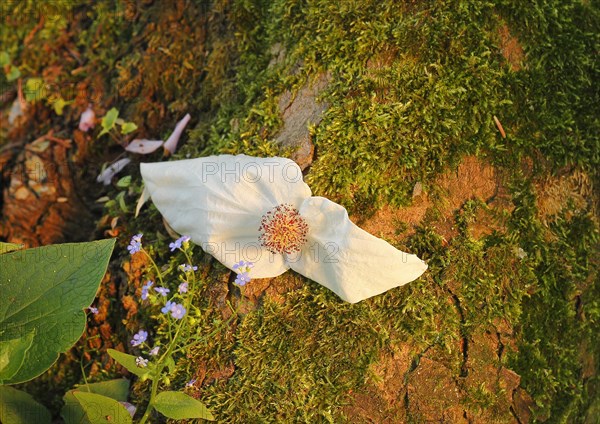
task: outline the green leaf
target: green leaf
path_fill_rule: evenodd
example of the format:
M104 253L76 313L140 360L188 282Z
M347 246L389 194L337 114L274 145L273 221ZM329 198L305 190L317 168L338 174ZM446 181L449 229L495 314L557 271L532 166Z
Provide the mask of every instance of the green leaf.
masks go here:
M117 183L116 182L117 187L122 188L126 188L130 186L131 182L131 176L125 176L120 179L119 179Z
M76 390L72 393L84 410L85 416L91 424L128 424L132 423L132 418L124 405L109 397L94 393Z
M0 255L0 338L0 343L7 343L26 352L14 375L7 377L10 372L0 375L0 384L14 384L27 381L39 375L49 368L57 359L60 353L69 349L81 336L85 328L86 316L83 310L92 303L101 280L104 275L115 242L114 238L86 243L59 244L32 249L21 250ZM29 349L25 347L33 333L33 341ZM5 366L6 370L13 370L11 355L11 365Z
M123 212L128 212L128 210L127 206L125 202L125 191L121 191L123 192L119 192L115 198L116 202L117 201L120 208Z
M170 356L166 359L165 364L168 370L169 374L173 374L176 369L176 365L174 359Z
M19 244L11 243L0 242L0 254L6 253L17 250L21 249L23 246L23 244Z
M23 365L26 354L30 348L32 346L35 334L35 328L26 335L12 339L0 341L0 380L10 380L19 370Z
M213 416L203 403L182 392L166 391L158 394L154 400L153 407L162 414L169 418L176 419L201 418L212 421L215 420Z
M123 379L116 379L97 383L93 383L79 386L75 389L68 391L63 398L65 404L61 410L61 414L66 424L89 424L90 422L87 418L83 407L72 392L78 391L83 392L87 391L108 397L117 401L127 401L129 389L129 380Z
M3 67L9 64L10 64L10 57L8 53L4 51L1 51L0 54L0 67Z
M28 393L14 389L8 386L0 386L0 422L8 424L29 424L33 423L40 424L51 424L51 415L47 409L32 398Z
M57 115L62 116L64 107L73 103L73 101L66 101L61 97L60 97L55 101L54 101L52 105Z
M102 130L98 136L99 137L107 133L114 128L117 118L118 120L119 111L115 108L111 108L106 114L101 121Z
M130 372L134 374L143 379L152 379L151 374L154 368L151 364L144 368L137 366L136 361L136 357L113 349L108 349L107 352L111 357Z
M121 133L125 135L126 134L128 134L134 131L138 128L136 124L132 122L125 122L121 127Z
M43 80L40 78L29 78L26 83L24 92L25 97L28 102L34 102L42 100L46 97L46 92Z
M11 82L18 79L21 75L19 68L13 65L9 65L9 70L6 74L6 78L8 82Z

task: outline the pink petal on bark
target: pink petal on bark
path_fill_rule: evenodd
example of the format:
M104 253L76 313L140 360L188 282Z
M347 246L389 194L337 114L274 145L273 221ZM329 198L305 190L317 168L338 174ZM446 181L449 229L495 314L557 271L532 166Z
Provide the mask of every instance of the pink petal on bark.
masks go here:
M178 122L173 132L164 144L164 148L171 154L172 154L176 151L179 139L183 131L191 118L190 114L186 114L183 119Z
M154 152L165 143L161 140L136 139L129 143L125 150L130 152L142 154L148 154Z
M95 126L95 114L91 106L87 106L89 107L81 114L79 125L79 130L86 132Z

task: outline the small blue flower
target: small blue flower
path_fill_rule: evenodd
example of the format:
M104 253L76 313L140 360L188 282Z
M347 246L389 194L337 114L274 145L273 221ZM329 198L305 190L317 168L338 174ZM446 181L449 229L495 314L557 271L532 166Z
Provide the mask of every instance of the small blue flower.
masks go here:
M195 384L197 380L196 379L192 379L186 383L185 386L186 387L191 387Z
M141 298L142 300L146 300L148 298L149 294L149 290L152 286L154 284L152 281L148 280L144 285L142 288Z
M233 270L238 270L236 269L241 268L245 266L246 262L243 260L241 260L241 261L233 265Z
M138 234L134 235L131 239L129 246L127 248L130 254L132 255L140 251L142 247L141 242L143 236L142 232Z
M248 274L248 272L245 272L238 274L236 278L235 283L240 286L243 286L251 280L251 279Z
M158 355L160 347L161 346L156 346L150 350L149 355L154 356Z
M182 247L182 243L187 242L190 240L190 237L185 235L183 236L168 245L170 246L171 252L175 251L177 249Z
M186 311L186 310L183 305L175 303L174 303L171 308L171 314L173 318L180 319L185 315Z
M89 306L91 307L88 308L89 310L92 314L97 315L99 311L98 310L96 307Z
M248 272L255 265L251 262L249 262L242 260L241 261L237 263L232 266L232 269L239 273L244 272Z
M165 314L169 313L170 312L173 305L175 305L176 304L170 301L167 301L165 305L161 310L162 313Z
M168 296L167 295L170 291L169 289L162 287L156 287L153 289L164 297Z
M143 330L139 330L138 333L133 336L133 340L131 340L131 344L134 346L138 346L145 342L147 338L148 334L147 332Z
M179 285L178 289L179 293L187 293L188 291L188 282L183 282Z
M184 272L196 271L198 268L197 266L193 266L188 264L181 264L178 268Z
M145 358L141 357L142 356L136 358L136 365L139 367L143 368L147 366L148 364L148 359L143 359Z

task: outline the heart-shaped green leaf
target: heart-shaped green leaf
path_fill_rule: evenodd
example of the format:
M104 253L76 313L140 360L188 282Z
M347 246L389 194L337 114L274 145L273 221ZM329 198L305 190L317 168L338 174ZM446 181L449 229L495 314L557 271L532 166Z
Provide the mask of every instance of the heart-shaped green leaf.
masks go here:
M119 112L116 108L111 108L106 114L101 121L102 130L98 136L99 137L113 129L118 118Z
M46 97L47 91L44 82L41 78L29 78L26 83L24 92L26 100L29 102L34 102L42 100Z
M11 82L19 78L21 75L19 68L13 65L9 65L9 70L7 74L6 73L6 78L8 82Z
M0 386L0 422L8 424L29 424L33 423L40 424L51 424L51 416L48 410L42 405L37 402L27 393L8 386Z
M0 242L0 254L6 253L20 249L24 246L21 244L20 244Z
M121 129L121 133L125 135L130 133L134 131L138 128L136 124L132 122L126 122L122 124Z
M170 391L166 391L158 394L155 399L153 404L154 408L162 414L169 418L176 419L201 418L212 421L215 420L211 413L203 403L182 392Z
M113 399L99 394L77 390L72 393L85 411L85 416L91 424L132 424L132 418L124 405Z
M108 397L117 401L122 402L127 401L129 389L129 381L125 379L117 379L96 383L92 383L80 386L75 389L68 391L63 398L65 404L61 410L61 414L66 424L91 424L82 405L73 394L75 391L84 392L88 391L97 394Z
M0 67L4 67L4 66L9 64L10 62L10 57L7 52L3 51L0 51Z
M0 371L0 384L14 384L27 381L39 375L49 368L57 359L60 353L69 349L81 336L85 328L86 316L83 310L92 303L107 266L115 241L111 239L85 243L61 244L17 251L0 255L0 346L11 346L24 352L23 356L9 354L10 365L5 364ZM11 362L18 359L20 363L16 367ZM30 338L34 339L27 348Z
M27 352L30 348L32 346L35 334L35 328L30 333L13 339L5 340L0 340L0 379L4 379L8 380L12 377L22 368L25 358Z

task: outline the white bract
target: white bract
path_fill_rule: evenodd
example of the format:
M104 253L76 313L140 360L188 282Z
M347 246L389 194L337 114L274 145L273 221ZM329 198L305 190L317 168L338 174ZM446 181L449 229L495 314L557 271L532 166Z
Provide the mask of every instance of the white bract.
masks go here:
M147 191L158 209L172 228L181 234L189 235L192 240L230 269L241 260L253 262L250 278L264 278L278 276L290 268L330 289L346 301L355 303L417 279L428 267L417 256L400 251L388 243L366 232L351 222L345 208L323 197L313 197L310 188L303 182L301 170L295 162L284 158L260 158L243 155L222 155L186 160L141 164L141 172Z

